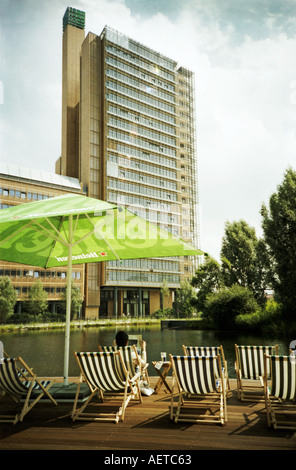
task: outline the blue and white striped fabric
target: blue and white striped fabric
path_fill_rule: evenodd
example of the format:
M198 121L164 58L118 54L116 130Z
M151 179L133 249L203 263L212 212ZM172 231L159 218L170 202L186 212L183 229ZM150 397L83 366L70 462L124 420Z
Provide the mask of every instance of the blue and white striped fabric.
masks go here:
M124 368L122 365L119 352L76 352L75 354L79 365L83 374L93 390L95 389L99 389L105 392L118 391L122 390L126 387L127 373L126 371L124 375Z
M267 356L266 358L268 364L270 361L271 367L271 378L270 395L274 397L279 398L283 400L294 400L296 397L296 365L295 361L291 360L291 356Z
M270 355L274 354L277 350L277 346L254 346L236 345L237 359L238 364L240 371L241 369L242 378L247 379L255 380L264 375L264 354ZM268 363L267 366L267 376L270 377L270 368Z
M131 379L136 375L135 365L135 361L137 357L137 353L136 348L135 346L123 346L125 347L117 346L101 346L102 351L105 352L115 352L120 351L122 355L123 361Z
M189 356L216 356L219 354L220 348L218 347L195 346L184 346L184 352Z
M218 365L218 357L208 356L171 356L173 365L173 369L182 390L187 393L194 394L206 394L216 392L218 391L217 387Z
M21 376L17 368L16 364L17 360L13 358L4 358L0 365L0 388L9 393L13 395L18 395L22 396L27 395L30 387L35 391L43 391L39 384L35 380L32 387L32 381L28 381L22 380ZM51 381L41 381L40 383L46 388Z

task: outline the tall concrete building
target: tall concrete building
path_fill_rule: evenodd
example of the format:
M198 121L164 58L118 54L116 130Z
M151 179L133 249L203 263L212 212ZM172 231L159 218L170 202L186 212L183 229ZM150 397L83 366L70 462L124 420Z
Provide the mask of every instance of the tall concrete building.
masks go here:
M195 80L193 72L179 65L173 60L108 27L104 28L99 36L91 32L85 35L85 13L72 8L67 8L63 21L62 152L56 164L56 172L79 179L88 196L125 206L146 219L154 222L177 236L198 246L199 221L197 214L198 201L195 120ZM179 287L182 279L193 274L197 266L197 257L163 258L92 264L86 265L86 283L85 312L87 317L127 315L142 316L151 314L162 305L161 288L166 284L171 293L163 299L168 307L172 303L175 289Z

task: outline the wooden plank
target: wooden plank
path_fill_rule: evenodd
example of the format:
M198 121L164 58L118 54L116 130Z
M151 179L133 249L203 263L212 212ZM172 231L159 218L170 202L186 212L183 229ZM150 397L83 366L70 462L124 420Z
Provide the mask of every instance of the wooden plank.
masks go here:
M182 450L186 451L205 450L296 450L296 432L282 430L276 431L267 427L266 416L264 402L240 402L237 398L235 380L231 380L231 395L228 399L228 423L224 426L217 424L208 424L174 423L170 421L169 416L170 395L162 387L158 394L154 394L149 397L144 396L142 404L132 404L127 408L124 422L116 423L72 422L70 415L72 408L71 404L62 403L55 407L49 403L37 404L25 418L23 423L19 423L14 426L10 424L1 424L0 431L0 450L83 450L128 451L153 450L157 451ZM0 415L8 407L13 411L16 405L5 396L0 402ZM158 377L151 377L152 386L157 383Z

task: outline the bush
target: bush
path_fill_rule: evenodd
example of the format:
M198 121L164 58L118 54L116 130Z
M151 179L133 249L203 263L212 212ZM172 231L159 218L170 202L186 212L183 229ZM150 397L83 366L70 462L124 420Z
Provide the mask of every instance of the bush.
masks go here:
M172 308L167 308L163 309L159 309L152 314L153 318L157 318L157 319L161 318L165 318L172 317L174 314L174 312Z
M222 288L219 292L208 295L205 302L205 308L204 312L208 319L212 321L214 325L220 329L233 329L236 325L235 320L238 315L244 315L253 313L258 309L258 305L251 291L247 288L238 285L234 285L228 288Z
M24 324L33 323L34 321L34 316L27 313L23 313L19 314L17 313L15 313L9 317L9 323L18 324Z
M44 314L35 315L35 316L26 312L21 312L23 313L15 313L9 317L9 323L18 324L40 323L55 322L65 322L65 315L58 314L54 314L47 312Z
M247 329L251 331L255 330L256 332L260 331L263 333L274 333L282 329L282 313L281 306L272 299L267 301L265 308L259 309L253 313L242 315L238 315L235 319L237 326L241 329Z

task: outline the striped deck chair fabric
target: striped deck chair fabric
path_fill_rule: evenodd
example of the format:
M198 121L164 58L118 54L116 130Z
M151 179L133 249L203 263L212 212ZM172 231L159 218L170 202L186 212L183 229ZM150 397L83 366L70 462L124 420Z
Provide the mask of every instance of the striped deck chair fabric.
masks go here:
M138 380L133 378L132 381L126 368L120 351L111 351L109 352L75 352L76 359L78 363L81 373L73 408L72 413L72 417L73 421L77 420L114 421L117 423L120 419L124 421L125 410L128 404L131 399L137 399L142 402L140 393ZM117 399L117 411L107 412L101 411L89 413L85 411L94 397L98 394L103 402L106 397ZM81 408L77 409L77 403L80 387L83 380L87 383L90 389L90 395Z
M251 345L235 345L236 355L236 361L235 366L237 377L237 385L238 395L240 400L258 399L263 399L263 384L258 382L263 376L265 370L264 367L264 354L277 354L278 350L278 345L271 346ZM270 377L270 368L268 363L267 366L267 377ZM243 380L250 381L258 381L252 385L251 385ZM257 389L258 394L254 394L255 389ZM258 386L262 390L258 393ZM252 392L252 395L249 393Z
M176 422L180 421L199 422L219 422L224 425L227 419L226 412L226 404L225 381L221 366L221 361L220 356L170 356L173 369L173 388L171 397L170 416ZM219 410L218 415L212 414L200 414L192 410L192 407L196 408L200 404L204 408L206 403L211 406L217 406L217 399ZM174 406L174 387L177 383L178 394L179 398L177 407ZM218 376L221 380L216 380Z
M23 420L24 417L45 394L50 399L53 404L58 405L48 391L53 382L49 380L45 381L40 381L32 371L21 358L10 358L4 357L0 364L0 388L12 397L17 402L24 399L24 404L20 413L13 416L5 415L0 415L0 422L7 422L16 423ZM24 372L22 376L20 372L20 366Z
M98 354L94 352L88 353L81 353L77 352L76 355L79 365L92 389L99 389L105 392L114 391L120 391L125 389L127 378L118 355L111 353L112 354L106 353Z
M294 360L289 356L270 356L267 361L267 364L271 363L271 378L270 395L283 400L294 400L296 396L296 367L295 358Z
M131 346L123 346L125 347L117 346L102 346L98 347L100 348L102 352L115 352L120 351L122 355L123 361L129 373L130 378L139 377L140 377L140 361L139 359L135 344ZM135 368L138 366L138 370Z
M219 347L203 346L183 346L184 352L187 356L217 356L219 353L220 349Z
M183 345L183 350L185 355L188 356L215 356L219 355L221 356L222 364L223 369L224 367L224 372L227 383L227 387L230 391L230 386L227 368L227 363L225 359L223 347L222 345L218 346L187 346Z
M271 356L265 355L265 367L270 364L271 382L269 386L266 376L264 376L264 387L268 426L272 426L276 429L296 429L296 365L295 356ZM285 415L288 410L287 417Z

